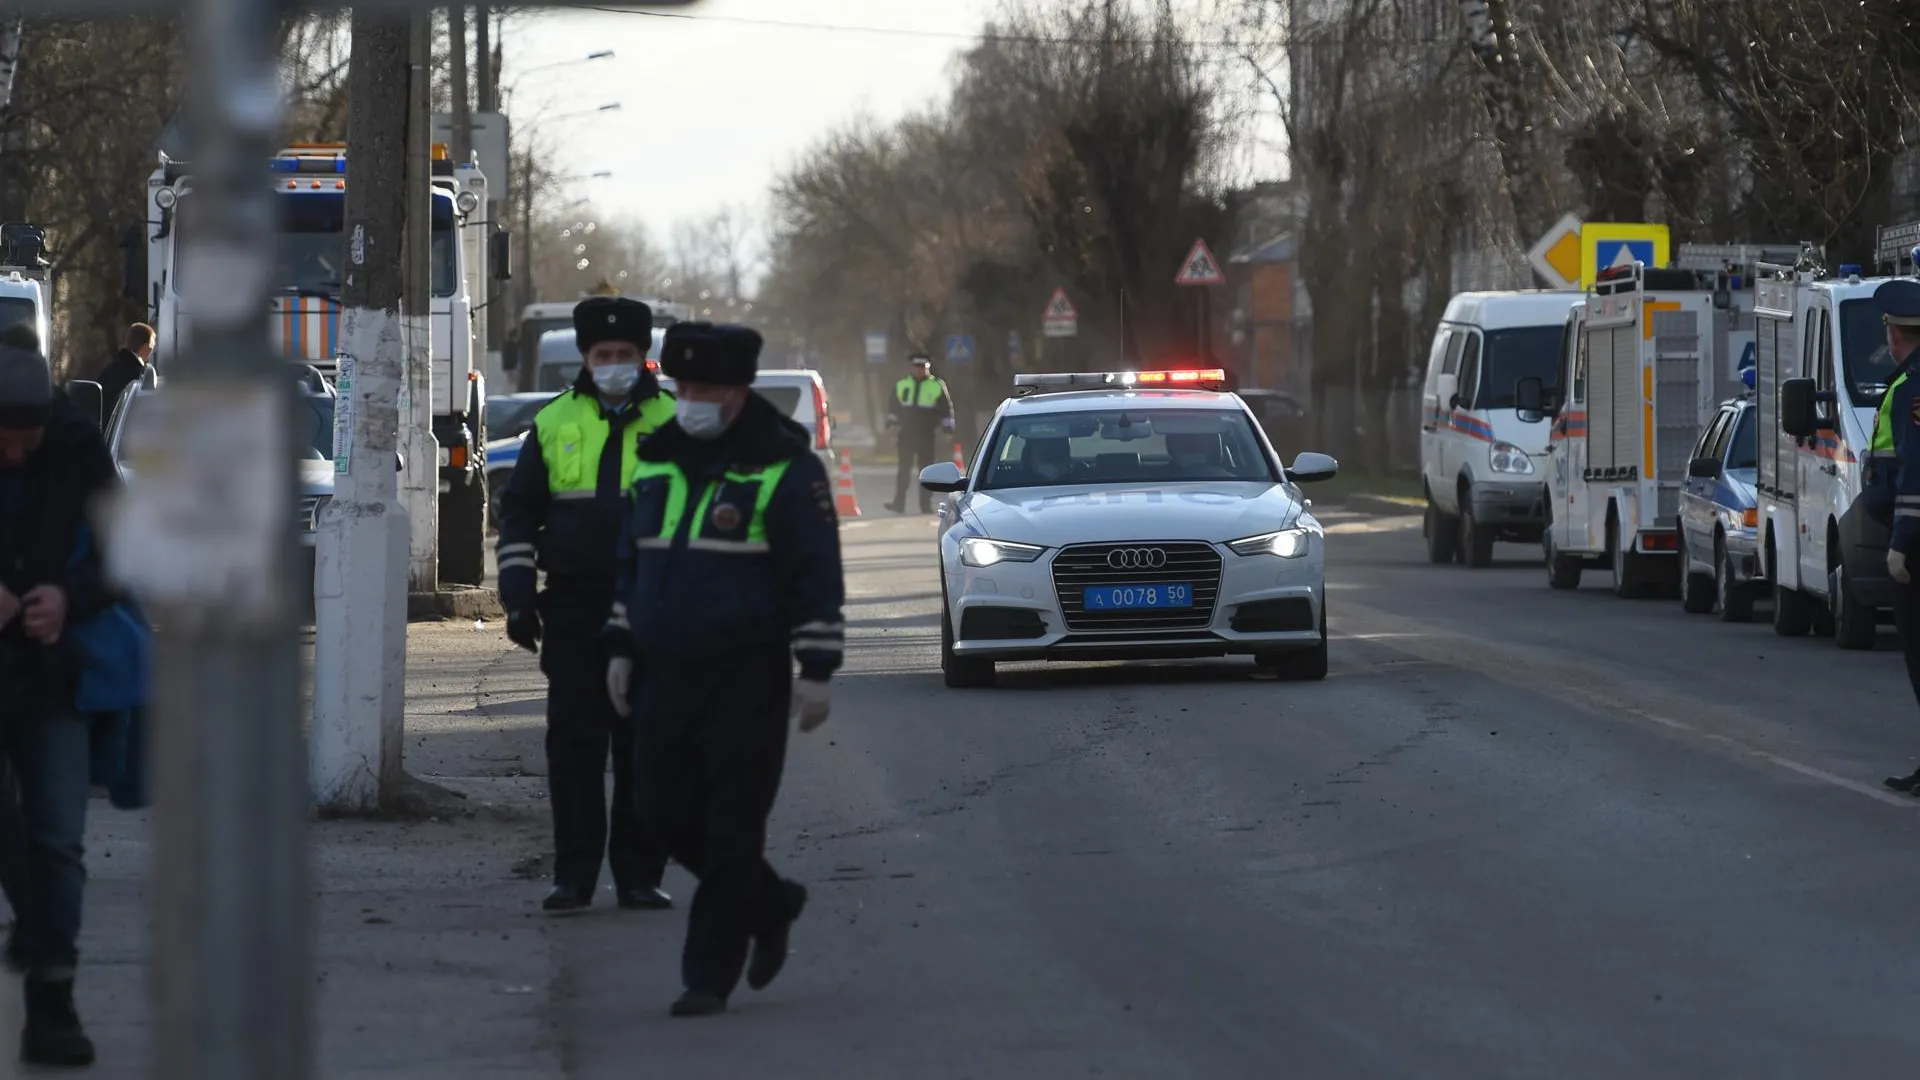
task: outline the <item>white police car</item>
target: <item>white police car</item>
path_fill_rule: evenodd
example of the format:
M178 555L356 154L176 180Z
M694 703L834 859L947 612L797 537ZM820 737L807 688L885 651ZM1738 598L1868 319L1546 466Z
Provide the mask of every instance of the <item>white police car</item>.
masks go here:
M1321 679L1327 674L1323 532L1295 485L1330 479L1339 466L1327 455L1306 452L1286 469L1241 398L1224 390L1225 372L1213 370L1020 375L1014 381L1024 393L999 406L969 476L952 463L933 464L919 475L924 489L955 493L943 506L939 544L943 569L942 666L948 687L990 685L996 661L1190 658L1246 654L1283 679Z

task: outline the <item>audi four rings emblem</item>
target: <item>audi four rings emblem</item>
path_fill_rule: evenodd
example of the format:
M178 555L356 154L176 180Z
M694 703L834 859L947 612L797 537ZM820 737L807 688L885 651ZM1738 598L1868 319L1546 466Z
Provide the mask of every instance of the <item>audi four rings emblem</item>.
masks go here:
M1121 548L1112 550L1108 553L1106 561L1111 568L1119 570L1159 569L1165 567L1167 560L1166 552L1162 548Z

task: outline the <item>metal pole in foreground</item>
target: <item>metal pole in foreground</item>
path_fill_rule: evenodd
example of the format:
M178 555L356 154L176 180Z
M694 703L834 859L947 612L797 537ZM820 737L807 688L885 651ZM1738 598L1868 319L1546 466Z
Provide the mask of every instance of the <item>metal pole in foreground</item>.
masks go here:
M155 694L154 1075L173 1080L307 1080L312 1070L308 800L300 715L299 641L292 575L296 563L293 380L269 344L266 283L272 279L275 212L264 166L273 153L280 99L274 46L282 4L274 0L191 0L190 128L195 172L178 217L184 246L176 272L195 284L190 337L166 390L154 399L155 423L128 455L140 478L112 509L111 571L146 600L158 626Z

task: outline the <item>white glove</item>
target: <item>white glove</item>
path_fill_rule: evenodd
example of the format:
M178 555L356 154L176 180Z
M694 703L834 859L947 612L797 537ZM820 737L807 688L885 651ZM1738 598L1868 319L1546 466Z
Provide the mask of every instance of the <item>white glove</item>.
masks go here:
M1889 572L1896 582L1904 585L1911 583L1911 576L1906 566L1906 556L1901 552L1894 550L1889 550L1887 556L1887 565Z
M609 660L606 676L606 685L610 700L617 714L625 719L632 712L629 697L633 667L633 659L626 657L614 657Z
M799 731L810 732L818 728L827 720L830 710L830 684L825 681L815 681L800 679L795 682L793 691L794 711L798 719Z
M955 421L950 418L942 419L941 428L944 432L952 432L955 428Z

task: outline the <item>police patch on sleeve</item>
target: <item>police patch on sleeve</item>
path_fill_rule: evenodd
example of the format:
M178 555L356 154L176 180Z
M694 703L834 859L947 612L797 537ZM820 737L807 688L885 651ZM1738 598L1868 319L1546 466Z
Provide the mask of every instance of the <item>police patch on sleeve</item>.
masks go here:
M1910 406L1910 421L1920 425L1920 396L1916 396Z
M828 522L833 522L837 519L831 487L827 481L822 480L813 482L812 488L815 501L822 520Z

